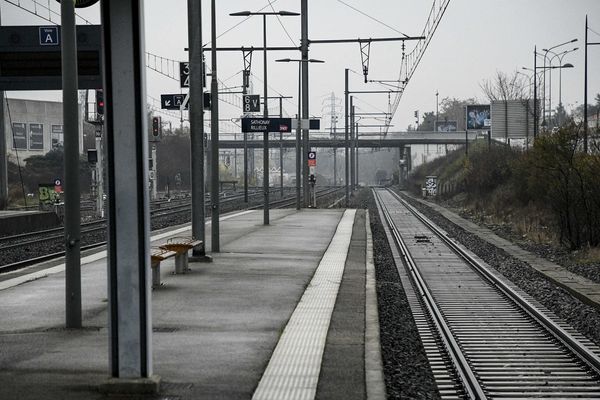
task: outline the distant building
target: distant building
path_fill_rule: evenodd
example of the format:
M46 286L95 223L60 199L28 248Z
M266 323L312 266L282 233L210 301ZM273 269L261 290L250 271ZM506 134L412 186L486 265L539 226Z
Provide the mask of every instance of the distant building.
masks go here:
M22 160L34 155L43 155L56 148L61 148L64 143L62 102L18 99L7 99L4 109L4 126L8 157L14 162L17 156ZM80 154L83 150L83 127L82 114L80 110L79 115L79 136Z

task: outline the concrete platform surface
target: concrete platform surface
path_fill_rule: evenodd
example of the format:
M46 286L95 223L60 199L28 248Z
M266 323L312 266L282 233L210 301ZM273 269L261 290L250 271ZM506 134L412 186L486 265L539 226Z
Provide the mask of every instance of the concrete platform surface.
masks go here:
M334 238L345 210L272 210L270 226L262 226L262 211L234 213L221 221L221 252L213 255L213 263L191 263L188 274L175 275L173 258L161 263L162 286L152 292L153 350L154 373L162 377L160 394L136 398L164 399L251 399L282 333ZM22 273L15 279L5 279L0 290L0 399L106 399L97 388L108 379L107 283L106 260L102 252L87 258L82 270L84 328L80 330L64 330L64 268L55 265L50 275L31 274L30 279ZM337 299L354 298L353 306L357 311L350 315L350 329L357 342L346 355L338 353L331 356L341 365L363 363L363 368L350 368L351 373L363 375L339 378L322 370L318 387L325 385L331 393L331 386L350 380L363 382L359 398L366 398L364 356L356 358L356 344L364 348L365 320L374 320L365 316L365 216L357 212L345 263L352 263L351 274L344 273L342 283L358 291ZM154 235L153 246L166 241L170 235ZM332 319L342 326L339 317L334 309ZM375 371L376 381L381 383L381 371ZM186 234L185 228L179 230L174 236Z
M39 211L0 211L0 235L2 236L19 234L33 230L40 230L54 228L60 226L60 220L58 216L55 212Z

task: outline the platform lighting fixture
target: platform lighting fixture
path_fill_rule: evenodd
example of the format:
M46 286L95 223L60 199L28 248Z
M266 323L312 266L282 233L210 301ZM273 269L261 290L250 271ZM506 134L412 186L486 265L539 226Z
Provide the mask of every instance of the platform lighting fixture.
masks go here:
M287 11L261 12L241 11L228 14L231 16L236 16L249 17L255 15L261 15L263 18L263 43L264 49L263 53L264 73L264 77L263 81L264 87L264 117L268 119L268 102L267 57L267 16L273 15L278 16L300 16L300 13ZM269 225L269 146L268 142L269 132L265 132L263 141L264 145L263 152L263 171L264 211L264 225Z
M309 59L305 60L299 59L284 58L275 60L277 62L286 63L297 62L299 67L298 70L298 110L297 119L298 117L296 140L296 208L300 210L300 180L301 182L300 171L302 169L301 160L301 151L300 134L301 128L300 124L301 116L301 67L303 62L312 63L323 63L326 61L315 59ZM305 153L311 148L307 145L305 151Z

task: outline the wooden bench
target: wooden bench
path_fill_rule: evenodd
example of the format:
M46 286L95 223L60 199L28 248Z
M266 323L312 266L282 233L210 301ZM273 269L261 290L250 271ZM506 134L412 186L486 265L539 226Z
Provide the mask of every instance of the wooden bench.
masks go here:
M188 269L188 251L193 248L203 243L202 241L189 237L175 237L170 239L164 244L160 246L161 249L169 251L176 253L175 258L175 274L184 274Z
M173 251L167 250L159 247L157 248L151 248L151 257L152 279L152 288L159 287L161 285L160 274L160 263L166 259L177 255L177 253Z

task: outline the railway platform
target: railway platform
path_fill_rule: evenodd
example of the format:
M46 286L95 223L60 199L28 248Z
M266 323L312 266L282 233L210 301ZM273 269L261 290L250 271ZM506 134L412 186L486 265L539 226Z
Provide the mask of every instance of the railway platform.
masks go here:
M22 233L32 229L45 229L58 227L60 224L60 220L56 213L52 212L38 211L0 211L0 235L13 235Z
M221 252L213 254L213 263L192 263L186 274L173 275L173 258L163 261L161 276L162 285L152 292L152 345L153 373L160 377L159 393L133 397L143 399L384 399L385 393L378 339L378 322L368 216L361 210L272 210L270 226L262 226L262 211L245 211L224 215L221 219ZM109 340L107 295L106 252L101 250L82 256L83 329L64 329L64 264L60 261L1 276L0 290L0 399L94 399L115 398L100 391L108 380ZM187 227L152 234L152 245L161 245L171 237L189 233ZM207 249L210 249L210 229L207 225Z

